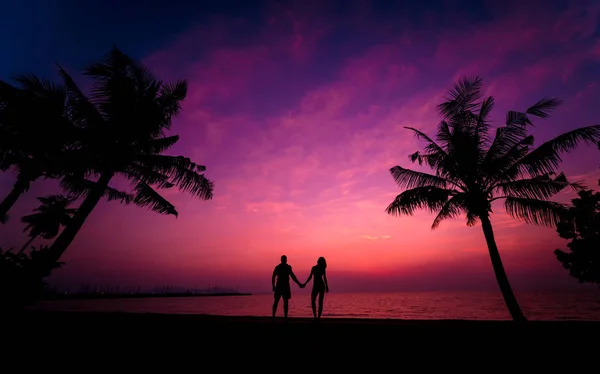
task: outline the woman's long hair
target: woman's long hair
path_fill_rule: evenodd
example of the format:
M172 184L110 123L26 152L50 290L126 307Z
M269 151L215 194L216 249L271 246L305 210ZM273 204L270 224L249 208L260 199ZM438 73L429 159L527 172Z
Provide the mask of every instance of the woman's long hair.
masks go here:
M324 257L319 257L317 261L317 265L322 269L325 270L327 266L327 265L326 261Z

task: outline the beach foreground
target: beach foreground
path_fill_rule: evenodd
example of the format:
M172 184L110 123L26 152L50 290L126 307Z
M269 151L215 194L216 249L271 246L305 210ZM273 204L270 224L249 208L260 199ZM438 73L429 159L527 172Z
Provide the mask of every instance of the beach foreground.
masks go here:
M83 360L107 364L156 365L160 362L181 365L188 361L194 365L202 365L217 358L220 366L268 366L286 359L294 366L308 364L317 359L341 369L367 363L372 368L376 365L418 365L422 368L441 365L445 366L474 367L494 362L493 366L508 364L539 369L543 366L555 367L564 364L571 368L595 361L600 334L600 322L570 321L530 322L519 324L508 321L421 320L324 319L317 323L305 318L290 318L286 323L283 318L214 316L206 315L28 311L3 318L10 318L11 323L4 323L3 338L15 351L70 358L71 362ZM572 357L563 355L565 348ZM254 357L247 361L243 357Z

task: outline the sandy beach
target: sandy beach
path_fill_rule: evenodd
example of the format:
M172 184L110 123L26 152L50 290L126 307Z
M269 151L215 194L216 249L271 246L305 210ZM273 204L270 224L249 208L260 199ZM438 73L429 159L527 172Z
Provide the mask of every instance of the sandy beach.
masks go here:
M543 366L569 365L571 367L595 361L600 333L600 322L570 321L529 322L522 324L505 321L421 320L324 319L317 323L305 318L290 318L286 323L281 317L273 321L270 317L232 317L228 316L116 313L27 311L16 315L3 317L13 322L4 324L4 342L11 342L9 349L28 347L26 351L52 355L57 353L81 360L100 360L102 364L113 363L138 365L165 362L181 364L179 358L188 356L192 363L219 358L226 365L262 366L288 359L294 365L308 365L316 359L322 359L338 368L367 364L374 370L374 365L398 364L405 362L422 367L439 365L476 368L486 360L494 360L494 366L507 364L539 369ZM580 356L577 360L565 359L560 352L566 349ZM249 361L238 361L244 357L255 357Z

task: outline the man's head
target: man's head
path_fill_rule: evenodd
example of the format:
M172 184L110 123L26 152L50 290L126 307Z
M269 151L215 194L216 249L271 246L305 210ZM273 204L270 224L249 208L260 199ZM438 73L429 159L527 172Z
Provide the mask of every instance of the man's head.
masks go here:
M281 258L281 263L286 264L287 262L287 257L286 255L282 255Z

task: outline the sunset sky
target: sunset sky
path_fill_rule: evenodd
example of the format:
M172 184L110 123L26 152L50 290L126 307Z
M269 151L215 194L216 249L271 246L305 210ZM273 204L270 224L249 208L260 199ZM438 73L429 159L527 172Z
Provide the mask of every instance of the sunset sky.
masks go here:
M455 79L465 75L482 75L486 94L496 96L495 124L502 125L507 110L523 110L544 96L556 96L566 101L549 120L537 120L533 132L538 144L570 129L599 123L600 81L600 3L596 1L405 1L329 1L174 1L148 6L142 1L23 1L0 13L1 48L0 79L9 79L12 74L31 72L55 79L54 60L76 77L86 64L103 56L113 45L147 64L162 80L188 78L189 89L182 113L174 122L172 133L182 137L172 153L185 155L208 167L206 175L215 182L214 200L200 201L172 190L166 194L179 210L179 217L162 216L142 208L101 202L63 257L67 265L50 278L55 285L75 289L84 284L152 287L167 284L203 288L210 284L253 292L270 292L270 275L283 253L303 282L319 256L327 257L331 291L497 289L481 227L467 227L463 218L447 222L431 231L433 215L423 212L411 217L387 216L385 208L399 192L388 170L392 165L411 166L408 155L424 145L402 126L412 126L432 134L439 121L435 107ZM500 252L515 290L580 287L556 261L552 251L565 245L552 228L533 227L510 219L498 205L492 219ZM0 226L0 247L21 246L27 240L19 219L39 204L35 197L56 192L56 181L39 181L12 209L9 224ZM600 151L587 145L564 159L564 173L596 189L600 172ZM0 192L4 198L14 182L13 174L0 174ZM566 202L574 195L569 190L557 198Z

